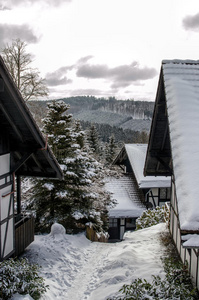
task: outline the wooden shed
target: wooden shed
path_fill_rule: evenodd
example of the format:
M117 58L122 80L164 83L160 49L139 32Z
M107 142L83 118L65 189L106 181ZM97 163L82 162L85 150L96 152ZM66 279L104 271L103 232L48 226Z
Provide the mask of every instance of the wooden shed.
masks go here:
M188 262L189 270L195 284L199 289L199 203L198 199L199 191L199 61L185 60L166 60L162 62L151 129L144 171L146 176L157 176L161 175L172 176L171 206L170 221L170 230L175 244L183 262Z
M49 177L62 179L63 175L58 163L55 158L46 141L35 122L22 97L11 77L1 57L0 58L0 261L4 260L12 255L17 255L23 251L34 239L34 223L32 217L21 213L21 187L20 180L21 176Z

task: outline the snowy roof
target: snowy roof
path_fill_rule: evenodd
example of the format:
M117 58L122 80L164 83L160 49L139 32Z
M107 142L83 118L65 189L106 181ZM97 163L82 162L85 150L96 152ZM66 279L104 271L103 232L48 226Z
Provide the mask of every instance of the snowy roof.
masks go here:
M173 161L173 166L175 178L179 213L181 229L188 230L199 230L199 203L198 199L199 193L199 186L198 182L199 176L199 61L190 61L188 62L180 61L176 63L172 61L163 62L163 71L169 123L171 146Z
M40 177L63 178L63 173L51 149L47 144L47 139L43 136L24 100L21 95L14 82L1 56L0 57L0 91L1 95L0 106L0 128L3 128L0 133L1 139L6 144L6 148L1 147L1 154L9 152L11 153L12 166L12 170L16 175L28 177L33 176Z
M170 177L162 176L150 176L144 177L143 172L145 160L147 148L147 144L125 144L125 148L131 165L132 169L133 170L138 184L140 188L144 188L163 187L170 187L171 185L171 181Z
M171 173L171 167L173 164L173 172L175 179L176 193L177 197L180 226L181 230L188 231L190 230L195 231L199 231L199 203L198 199L199 193L199 186L198 182L199 176L199 61L194 61L188 60L184 61L178 60L168 61L163 61L160 76L150 136L145 167L145 174ZM171 153L172 155L172 164L171 161Z
M133 181L132 177L126 175L119 178L111 177L107 178L105 185L105 189L111 193L112 193L112 198L118 201L114 208L110 209L109 214L110 217L118 218L139 217L146 208L141 202L139 194L139 192L136 188L135 184Z

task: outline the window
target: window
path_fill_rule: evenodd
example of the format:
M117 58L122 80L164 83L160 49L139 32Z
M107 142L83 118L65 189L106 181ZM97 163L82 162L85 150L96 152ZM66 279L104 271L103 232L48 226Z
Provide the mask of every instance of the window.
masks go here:
M118 225L118 219L116 218L109 218L109 227L117 227Z
M159 196L160 200L166 200L164 201L169 200L170 200L170 188L160 188L160 198Z
M126 221L126 229L134 229L136 226L136 219L134 218L127 218Z

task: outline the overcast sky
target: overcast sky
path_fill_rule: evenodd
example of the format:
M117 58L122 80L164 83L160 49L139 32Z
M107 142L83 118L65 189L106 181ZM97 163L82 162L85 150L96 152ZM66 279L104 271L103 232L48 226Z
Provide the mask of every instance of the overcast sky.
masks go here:
M162 59L199 59L199 0L82 0L0 0L0 48L4 47L6 43L10 44L13 39L19 38L28 44L27 51L34 56L33 66L39 69L41 77L45 78L50 91L49 98L52 99L71 96L84 95L93 95L97 97L107 97L114 96L118 99L130 99L154 101L156 93L161 63Z

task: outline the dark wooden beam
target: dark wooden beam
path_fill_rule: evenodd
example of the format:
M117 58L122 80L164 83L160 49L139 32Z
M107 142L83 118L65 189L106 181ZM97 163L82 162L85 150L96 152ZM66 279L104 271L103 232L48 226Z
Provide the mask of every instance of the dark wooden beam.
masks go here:
M2 78L0 78L0 92L4 92L4 82Z
M165 162L162 158L157 156L158 157L156 157L159 162L163 165L165 169L169 171L170 175L174 174L173 173L173 170L171 169L167 163L165 163Z
M33 153L34 152L28 152L30 153L25 153L21 158L12 168L11 173L16 172L29 158Z
M21 213L21 177L19 176L17 176L17 215L20 215Z
M21 141L22 143L23 141L23 137L20 131L15 124L15 123L12 119L12 118L4 107L2 103L0 101L0 108L4 114L9 123L18 137Z

